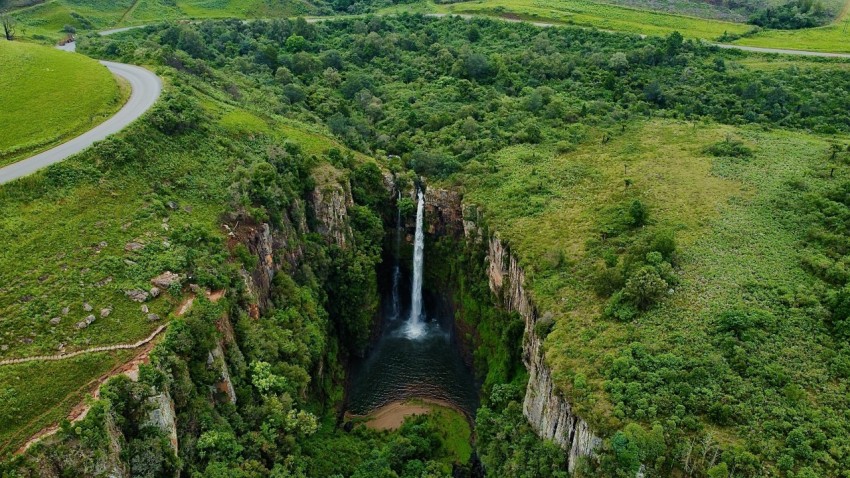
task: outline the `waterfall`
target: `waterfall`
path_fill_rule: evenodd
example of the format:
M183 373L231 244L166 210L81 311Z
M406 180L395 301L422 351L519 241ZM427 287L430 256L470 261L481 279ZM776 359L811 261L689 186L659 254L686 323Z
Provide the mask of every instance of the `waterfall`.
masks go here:
M392 277L392 312L391 319L395 320L401 317L401 309L399 293L399 286L401 274L399 259L402 231L403 230L402 223L401 210L397 206L397 211L395 237L395 259ZM398 194L398 199L402 198L400 190Z
M422 292L423 272L424 250L424 233L423 229L424 215L424 195L422 190L418 190L418 199L416 219L416 226L414 247L412 292L410 316L407 323L406 332L407 337L413 339L420 337L424 331L422 304Z

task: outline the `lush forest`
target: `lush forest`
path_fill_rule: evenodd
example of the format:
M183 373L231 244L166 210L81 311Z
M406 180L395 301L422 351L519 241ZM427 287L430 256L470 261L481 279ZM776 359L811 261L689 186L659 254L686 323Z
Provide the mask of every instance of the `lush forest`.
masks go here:
M516 247L539 307L554 314L538 327L558 387L604 439L597 459L581 463L581 476L732 476L839 477L850 468L848 287L850 73L826 59L755 69L743 53L718 49L674 35L647 38L573 28L544 28L486 20L436 19L407 14L309 23L303 20L229 21L154 25L112 37L80 36L79 49L93 56L153 66L169 79L165 97L137 130L103 143L76 165L57 167L45 175L53 194L97 180L84 178L89 171L129 173L136 163L146 163L147 215L155 220L180 213L169 202L192 189L210 211L202 223L164 227L179 252L150 246L138 262L151 269L163 263L182 271L200 287L230 291L218 304L202 300L185 317L175 318L136 382L121 378L109 382L83 422L63 424L53 445L35 448L0 468L11 476L103 473L117 455L135 476L164 476L180 469L186 476L566 476L564 449L537 437L521 413L526 376L521 363L522 321L502 311L487 284L483 245L444 240L428 243L436 257L428 281L445 286L461 308L457 321L478 330L471 344L476 372L482 379L482 405L475 417L475 454L463 460L446 423L464 418L423 416L390 433L341 426L337 409L343 399L346 360L367 348L377 305L378 270L397 205L409 216L412 204L392 202L382 184L387 173L407 188L416 175L432 186L458 189L480 208L485 221ZM258 315L243 272L261 270L266 259L238 227L264 223L286 237L281 269L268 286L269 301ZM305 207L316 192L340 183L350 187L346 247L323 236L316 214ZM176 453L161 428L143 424L163 390L169 390L178 418ZM204 160L196 177L174 155L192 156L198 144ZM219 363L227 363L235 400L220 388ZM236 231L227 238L210 225L223 221ZM316 124L313 135L277 133ZM155 184L178 170L180 179ZM355 2L334 8L359 10Z

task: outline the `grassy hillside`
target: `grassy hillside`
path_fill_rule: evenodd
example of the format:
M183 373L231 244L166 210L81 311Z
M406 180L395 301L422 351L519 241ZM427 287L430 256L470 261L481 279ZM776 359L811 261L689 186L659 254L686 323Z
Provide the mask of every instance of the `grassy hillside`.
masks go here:
M171 82L157 108L133 128L69 160L30 177L0 187L0 283L0 359L66 352L119 343L134 343L168 320L183 297L179 287L143 304L128 299L126 290L150 290L150 279L164 271L195 270L192 280L213 290L224 286L212 273L228 266L220 219L229 210L229 187L239 169L267 152L256 145L259 140L268 145L294 142L307 154L320 156L338 144L319 128L237 107L229 95L199 83L190 97ZM120 354L93 354L66 361L0 367L0 393L4 400L0 430L0 454L15 450L33 433L64 416L79 401L88 383L133 354L131 350ZM163 128L191 128L189 135L164 134ZM78 324L91 314L97 319L89 326L81 329ZM42 378L36 383L22 381L30 374ZM180 119L165 120L173 110L179 111ZM73 56L57 51L63 57Z
M444 5L435 5L433 10L450 13L480 14L592 27L608 30L649 35L664 35L677 31L690 38L716 39L725 33L741 34L750 30L750 26L733 22L692 17L601 3L572 0L556 0L544 3L532 0L477 0ZM404 10L407 6L397 6L397 10Z
M19 23L19 35L36 40L53 41L66 37L65 26L71 26L78 32L102 30L119 27L182 19L221 18L261 18L318 14L322 11L311 3L300 0L179 0L175 1L155 0L119 0L115 1L99 0L50 0L17 9L15 15Z
M0 79L0 121L3 125L0 135L0 167L59 143L87 130L103 121L120 108L126 95L120 91L116 79L106 68L90 58L36 45L2 41L0 45L0 62L5 70Z
M797 207L807 195L850 179L846 170L831 177L830 142L823 138L788 132L765 132L692 123L653 121L636 123L604 145L590 145L562 155L545 148L511 148L498 154L498 174L488 178L466 178L467 199L482 206L491 223L521 257L542 310L557 312L556 325L546 340L546 354L558 382L582 411L604 429L618 429L628 418L652 422L662 415L687 424L687 414L706 405L708 413L731 413L731 418L711 417L707 430L717 444L747 448L777 430L791 431L800 426L809 433L842 414L848 405L847 387L834 368L835 339L823 328L811 296L819 287L800 262L799 246L809 232L804 220L786 210ZM599 266L610 257L625 261L628 249L650 230L675 230L679 281L669 299L631 323L602 319L607 304L599 296ZM744 370L718 335L719 317L735 309L760 310L771 318L755 341L747 346ZM649 210L649 224L626 239L608 232L620 208L638 200ZM705 149L729 137L739 138L755 152L752 158L712 157ZM700 387L709 403L682 393L679 387ZM691 370L704 369L710 379L687 378ZM779 455L782 445L774 442L762 451ZM515 202L519 190L529 199L522 204ZM730 408L726 412L708 411L717 404Z

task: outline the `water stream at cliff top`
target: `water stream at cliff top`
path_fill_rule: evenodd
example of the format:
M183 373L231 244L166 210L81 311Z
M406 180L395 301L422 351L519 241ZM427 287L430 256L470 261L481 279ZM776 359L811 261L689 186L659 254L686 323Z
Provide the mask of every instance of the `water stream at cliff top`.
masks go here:
M412 274L405 273L400 267L393 267L390 289L382 294L382 333L364 358L353 361L349 377L348 410L356 414L365 414L394 401L416 398L434 399L448 402L472 416L478 405L478 384L469 365L463 360L454 330L454 319L451 304L446 298L423 288L423 270L425 265L424 194L419 190L417 209L412 268ZM403 292L409 292L410 302L402 303ZM406 309L407 320L398 320Z

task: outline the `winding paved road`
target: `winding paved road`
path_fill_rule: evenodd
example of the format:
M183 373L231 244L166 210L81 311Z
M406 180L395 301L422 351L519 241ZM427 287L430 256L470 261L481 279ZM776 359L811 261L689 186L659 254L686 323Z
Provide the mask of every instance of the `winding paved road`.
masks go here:
M124 106L114 115L102 123L85 133L49 150L29 158L4 167L0 168L0 184L6 183L31 174L40 169L59 162L86 149L94 143L122 130L151 108L160 96L162 89L162 80L156 75L143 67L105 61L101 61L110 71L129 82L132 91L130 97Z

